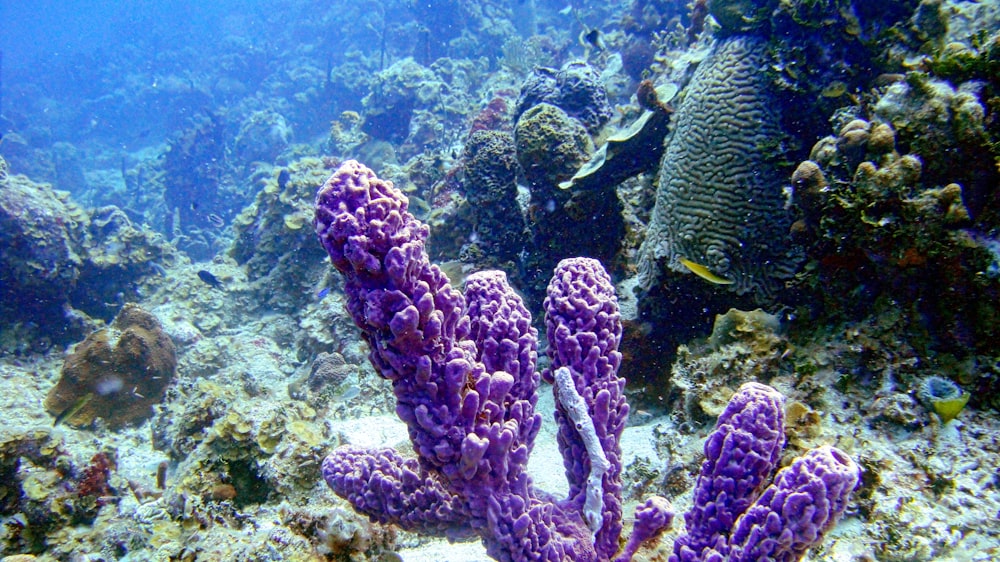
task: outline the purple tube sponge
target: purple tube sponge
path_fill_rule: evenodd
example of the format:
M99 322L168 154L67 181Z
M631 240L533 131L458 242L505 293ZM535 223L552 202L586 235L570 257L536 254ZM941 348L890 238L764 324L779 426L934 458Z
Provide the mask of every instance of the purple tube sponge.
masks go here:
M540 415L532 412L537 401L538 386L540 377L536 370L538 338L537 330L531 325L531 315L518 295L512 291L502 271L481 271L467 276L465 294L472 338L478 353L476 359L482 362L487 371L492 373L503 371L514 377L514 383L508 392L509 396L517 399L513 404L519 409L530 406L529 410L510 411L506 414L516 419L531 421L519 425L522 432L519 436L519 442L525 445L526 449L518 452L518 463L525 464L541 422Z
M467 537L473 534L468 524L471 518L462 499L447 491L436 476L421 469L416 459L404 459L392 448L372 451L346 446L339 448L324 460L322 470L327 483L358 510L378 522L395 524L406 530L456 539Z
M745 383L733 397L717 421L715 431L709 436L704 446L705 460L695 487L693 507L685 516L687 534L678 538L674 545L674 555L671 560L690 561L705 560L712 551L725 554L730 533L737 519L759 495L777 467L785 440L783 431L784 415L784 397L773 388L757 383Z
M625 380L617 375L622 355L618 350L622 329L617 300L610 278L598 261L590 258L570 258L559 262L549 284L544 305L546 313L545 320L551 366L542 376L549 382L556 382L555 371L562 367L569 368L576 391L587 405L597 438L610 466L603 474L600 523L590 523L595 528L597 552L615 553L622 527L620 438L626 423L629 409L624 396ZM569 500L581 509L586 507L589 478L595 468L592 464L593 454L587 451L577 423L570 415L566 405L557 395L558 442L569 484Z
M731 541L729 554L731 562L752 562L761 560L788 562L800 560L807 550L820 542L823 536L836 522L845 510L851 494L858 484L860 472L858 465L842 451L829 446L823 446L808 452L778 473L774 481L747 512L738 520Z
M764 490L778 464L784 443L783 396L771 387L751 382L743 385L731 399L704 447L706 457L696 484L693 507L685 516L687 532L675 541L671 562L747 562L759 560L780 561L798 561L808 549L817 544L843 513L850 495L859 482L859 467L843 452L831 447L820 447L793 461L792 465L779 472L773 483Z
M635 509L635 522L632 533L621 553L615 557L614 562L628 562L639 548L644 544L657 539L671 526L674 515L671 505L667 499L660 496L652 496Z
M358 162L347 161L327 181L317 195L315 228L335 267L344 275L347 308L370 346L370 359L380 374L392 382L399 417L406 423L418 460L408 462L391 451L362 451L342 447L329 456L322 467L328 486L372 518L431 533L447 535L460 519L464 524L457 527L481 535L490 555L503 560L598 560L592 536L575 504L562 504L536 496L524 468L541 419L534 411L539 376L535 370L537 336L525 307L500 273L472 275L466 299L452 287L438 267L430 263L423 246L428 230L407 211L407 198ZM428 480L426 491L415 484L417 480Z
M318 192L315 222L316 230L335 267L344 274L346 306L370 346L370 359L380 374L392 382L397 401L397 413L406 424L418 456L426 467L438 469L453 486L473 485L476 475L490 472L491 466L486 456L490 441L474 429L485 403L503 393L513 383L510 376L502 373L494 380L476 358L476 350L468 338L469 324L462 295L453 289L440 269L430 264L423 247L429 230L407 211L408 202L390 183L378 179L373 172L356 161L345 162Z
M537 336L527 309L500 272L482 272L469 277L465 296L454 289L423 248L429 230L407 211L407 198L363 165L348 160L317 193L315 228L335 267L344 275L346 306L370 348L369 357L378 372L392 383L399 417L406 423L417 459L405 459L392 449L337 448L322 464L324 478L331 489L373 520L450 538L480 535L490 556L504 561L628 561L641 544L659 536L674 517L666 500L654 497L638 508L633 537L616 557L622 526L620 440L629 411L618 372L622 329L615 292L607 274L597 260L578 258L561 261L549 286L545 305L551 367L542 376L554 384L559 445L570 486L569 496L560 502L534 489L525 468L542 419L534 410L540 375L536 372ZM688 532L677 540L671 561L794 560L821 538L840 516L858 479L858 468L844 453L828 447L812 451L779 473L773 485L762 491L777 465L783 444L783 397L770 387L748 382L734 396L705 445L706 458L696 486L694 506L685 517Z

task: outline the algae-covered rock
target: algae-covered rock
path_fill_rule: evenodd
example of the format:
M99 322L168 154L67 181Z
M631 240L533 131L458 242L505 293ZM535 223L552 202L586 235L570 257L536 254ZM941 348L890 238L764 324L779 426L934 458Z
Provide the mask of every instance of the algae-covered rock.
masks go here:
M66 359L60 380L48 394L44 404L47 411L61 421L77 427L85 427L101 417L112 429L144 420L152 415L152 406L161 401L168 385L172 382L176 365L174 346L155 317L133 304L127 304L118 315L111 328L101 330L88 336Z
M599 74L587 62L571 61L558 70L541 67L535 69L522 85L515 111L515 118L519 118L530 109L542 103L547 103L558 107L585 126L588 132L595 133L610 120L613 113L609 104L605 88L601 82Z
M530 108L518 119L515 129L515 143L517 147L517 157L526 177L534 189L541 188L553 189L562 181L569 179L581 165L589 159L594 150L593 142L584 127L559 107L546 103L540 103Z
M240 161L248 163L257 161L270 162L274 161L289 145L292 137L292 129L284 117L278 112L271 110L254 112L244 120L236 137L234 149L235 155Z
M329 161L307 157L291 162L287 167L274 170L263 179L264 186L257 194L253 203L244 208L234 219L235 240L229 250L229 255L246 268L247 276L256 302L275 309L291 311L302 309L315 295L314 287L322 277L324 252L315 242L315 236L310 227L313 213L312 206L316 191L330 174Z

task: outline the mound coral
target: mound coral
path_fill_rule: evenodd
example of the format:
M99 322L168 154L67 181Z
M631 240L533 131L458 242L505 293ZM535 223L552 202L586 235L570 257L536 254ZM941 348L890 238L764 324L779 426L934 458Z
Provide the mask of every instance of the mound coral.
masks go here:
M48 394L44 404L47 411L59 420L78 427L88 426L98 418L103 419L112 429L143 420L152 415L152 406L162 400L167 387L173 379L176 364L175 347L154 316L133 304L127 304L116 318L111 328L93 333L77 346L65 361L61 378Z
M687 259L705 266L715 274L735 282L730 286L738 293L770 293L793 273L799 259L786 235L791 221L781 193L782 178L778 168L761 148L781 142L781 115L766 78L759 71L766 58L766 41L754 36L736 35L718 43L707 59L700 64L673 118L673 127L661 165L657 198L642 251L646 276L642 284L649 288L660 276L660 264L677 272L687 271L679 260Z

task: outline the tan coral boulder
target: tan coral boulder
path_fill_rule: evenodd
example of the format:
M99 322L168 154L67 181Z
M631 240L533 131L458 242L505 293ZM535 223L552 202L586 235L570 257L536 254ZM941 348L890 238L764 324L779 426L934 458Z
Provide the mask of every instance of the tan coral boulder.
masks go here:
M130 303L125 305L110 327L90 334L66 359L60 380L47 396L44 405L47 411L61 421L76 427L90 426L97 418L103 418L109 427L116 428L144 420L153 413L152 406L161 401L176 369L176 358L174 345L155 317L138 306Z

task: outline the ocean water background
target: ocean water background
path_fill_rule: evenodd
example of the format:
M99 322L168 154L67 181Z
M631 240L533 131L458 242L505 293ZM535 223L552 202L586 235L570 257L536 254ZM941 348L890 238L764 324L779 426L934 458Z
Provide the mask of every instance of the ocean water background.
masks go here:
M4 22L4 31L0 38L0 48L3 52L6 113L16 112L19 103L31 104L20 96L45 97L53 104L65 104L68 108L52 107L53 112L72 112L84 103L125 88L133 91L143 86L156 87L157 80L178 72L191 76L210 72L209 64L217 56L242 42L246 49L276 49L283 30L295 13L291 8L304 3L284 2L243 2L228 0L208 3L188 1L172 2L130 2L102 1L75 3L43 0L36 2L0 2L0 16ZM168 134L176 132L155 122L157 115L151 113L145 123L119 119L91 111L90 126L79 126L87 117L84 110L72 125L64 124L51 133L56 139L72 141L103 141L128 150L163 141ZM19 94L17 86L22 83L30 84L32 90ZM134 138L137 128L145 133L141 139Z

